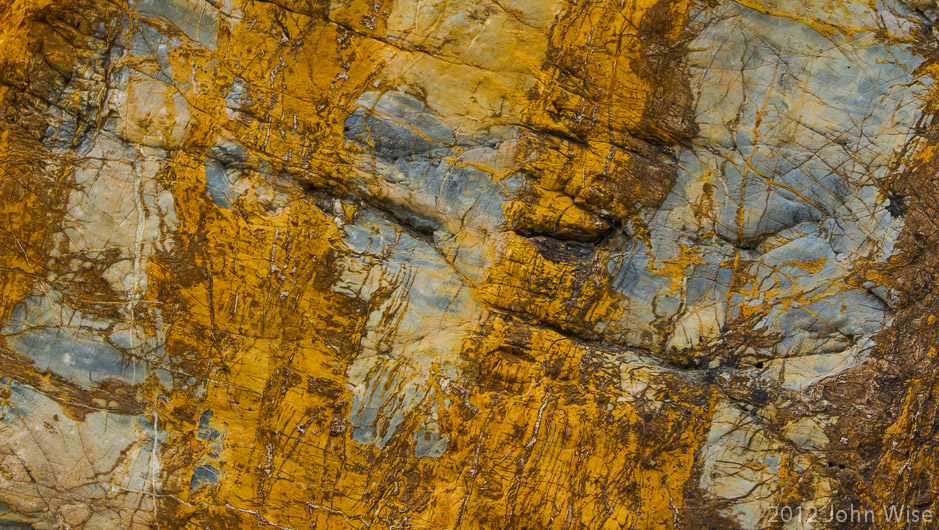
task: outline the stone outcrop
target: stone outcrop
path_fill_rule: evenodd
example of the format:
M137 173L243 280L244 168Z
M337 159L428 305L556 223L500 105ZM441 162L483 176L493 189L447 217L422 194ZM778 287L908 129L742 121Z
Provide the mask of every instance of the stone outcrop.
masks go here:
M600 0L333 0L12 0L0 11L0 528L48 529L173 528L753 529L896 528L884 508L910 509L939 519L935 455L939 405L936 152L937 6L930 2ZM830 513L873 512L871 520L829 521Z

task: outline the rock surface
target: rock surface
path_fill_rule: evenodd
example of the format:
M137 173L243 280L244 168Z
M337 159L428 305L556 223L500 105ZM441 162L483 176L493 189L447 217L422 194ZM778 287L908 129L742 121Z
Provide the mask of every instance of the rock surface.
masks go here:
M541 529L764 529L897 528L885 508L939 512L936 451L939 422L937 166L937 8L932 2L858 1L500 0L13 0L0 11L0 528ZM828 520L854 508L865 520Z

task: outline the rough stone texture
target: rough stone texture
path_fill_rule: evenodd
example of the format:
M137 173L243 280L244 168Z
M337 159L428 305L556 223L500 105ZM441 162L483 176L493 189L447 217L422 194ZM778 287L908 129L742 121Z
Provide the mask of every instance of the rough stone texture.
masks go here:
M936 4L910 1L479 0L11 0L0 12L0 528L542 529L763 529L908 528L884 517L884 506L939 513L936 452L939 411L938 161ZM870 520L828 521L830 510L873 510ZM803 516L783 521L784 506Z

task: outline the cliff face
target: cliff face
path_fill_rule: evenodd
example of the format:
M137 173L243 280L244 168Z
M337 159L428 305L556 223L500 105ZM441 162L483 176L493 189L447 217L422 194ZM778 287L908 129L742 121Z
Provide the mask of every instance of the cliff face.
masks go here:
M939 401L936 309L937 217L934 5L928 2L793 1L353 0L14 0L0 12L0 528L323 529L892 528L881 507L928 509L938 518L935 452ZM829 511L873 509L875 520L828 522ZM782 520L783 507L801 511L801 520Z

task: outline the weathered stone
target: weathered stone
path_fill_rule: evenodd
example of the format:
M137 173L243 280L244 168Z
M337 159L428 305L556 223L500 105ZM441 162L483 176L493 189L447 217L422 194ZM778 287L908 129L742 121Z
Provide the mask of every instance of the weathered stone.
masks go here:
M584 528L895 528L883 509L931 510L936 519L937 340L935 135L936 5L932 2L634 0L630 2L399 0L298 1L294 0L14 0L0 11L0 528ZM877 513L872 521L827 521L830 509Z

